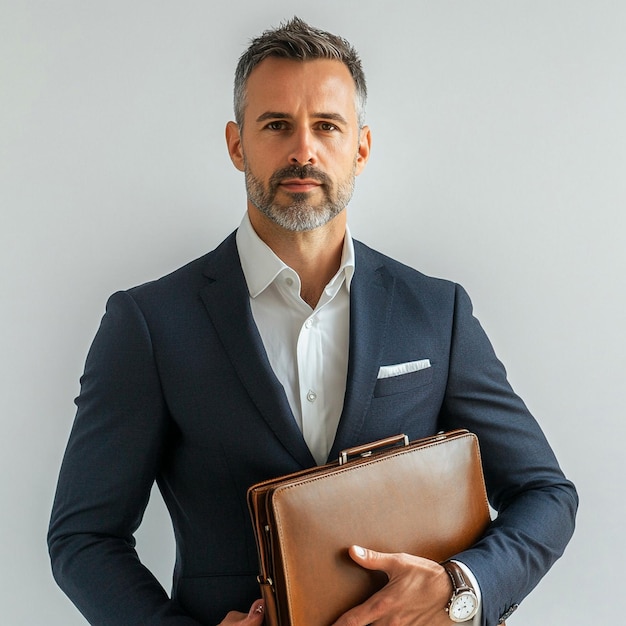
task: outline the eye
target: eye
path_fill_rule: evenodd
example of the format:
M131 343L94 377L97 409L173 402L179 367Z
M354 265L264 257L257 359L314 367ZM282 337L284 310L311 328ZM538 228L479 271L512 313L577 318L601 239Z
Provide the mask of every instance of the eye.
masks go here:
M266 127L267 129L276 131L283 130L287 127L286 126L285 122L281 121L273 121L268 123Z
M330 122L320 122L319 126L320 130L327 132L330 132L339 130L337 126L334 124Z

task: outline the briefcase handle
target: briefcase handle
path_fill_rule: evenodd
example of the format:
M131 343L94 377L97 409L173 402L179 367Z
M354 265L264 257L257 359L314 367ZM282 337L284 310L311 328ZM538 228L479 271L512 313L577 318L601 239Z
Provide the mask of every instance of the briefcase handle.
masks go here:
M407 435L403 434L399 434L394 436L382 439L377 441L346 449L340 452L339 457L339 465L344 465L353 457L368 457L375 451L401 444L406 448L409 444L409 439Z

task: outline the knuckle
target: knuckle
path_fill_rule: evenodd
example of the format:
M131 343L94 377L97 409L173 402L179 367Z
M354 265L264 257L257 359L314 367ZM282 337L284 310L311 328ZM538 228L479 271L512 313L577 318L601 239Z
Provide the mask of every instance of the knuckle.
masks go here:
M372 597L371 602L371 612L377 619L383 616L388 616L391 611L392 607L392 601L387 595L381 595Z

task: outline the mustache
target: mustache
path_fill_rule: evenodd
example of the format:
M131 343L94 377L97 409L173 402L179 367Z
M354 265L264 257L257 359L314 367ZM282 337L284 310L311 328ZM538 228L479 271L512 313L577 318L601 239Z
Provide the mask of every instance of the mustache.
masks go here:
M306 178L315 180L326 186L331 182L329 177L326 173L312 165L298 166L300 165L293 165L281 169L274 172L270 179L270 185L274 188L278 187L282 180L295 178L304 179Z

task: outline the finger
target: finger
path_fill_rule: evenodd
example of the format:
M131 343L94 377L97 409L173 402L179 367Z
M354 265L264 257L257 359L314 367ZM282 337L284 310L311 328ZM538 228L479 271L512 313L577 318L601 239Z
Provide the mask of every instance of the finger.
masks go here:
M248 614L236 611L230 611L226 616L222 622L220 622L220 626L235 625L256 626L260 626L263 624L264 614L264 604L263 600L256 600L247 613Z
M378 594L374 594L370 599L346 612L337 620L333 626L365 626L374 622L384 614L384 602L381 604L378 600ZM349 548L349 554L356 563L366 569L382 571L385 572L386 565L389 562L391 555L370 550L357 545L354 545Z
M371 616L371 612L366 605L360 605L355 607L344 614L332 625L335 626L367 626L375 621Z
M264 617L264 604L263 600L256 600L252 605L249 611L248 616L248 621L251 625L262 624Z
M357 545L354 545L349 548L349 553L352 559L358 564L366 569L382 571L389 574L391 569L393 569L394 557L395 555L377 552L373 550L367 549Z

